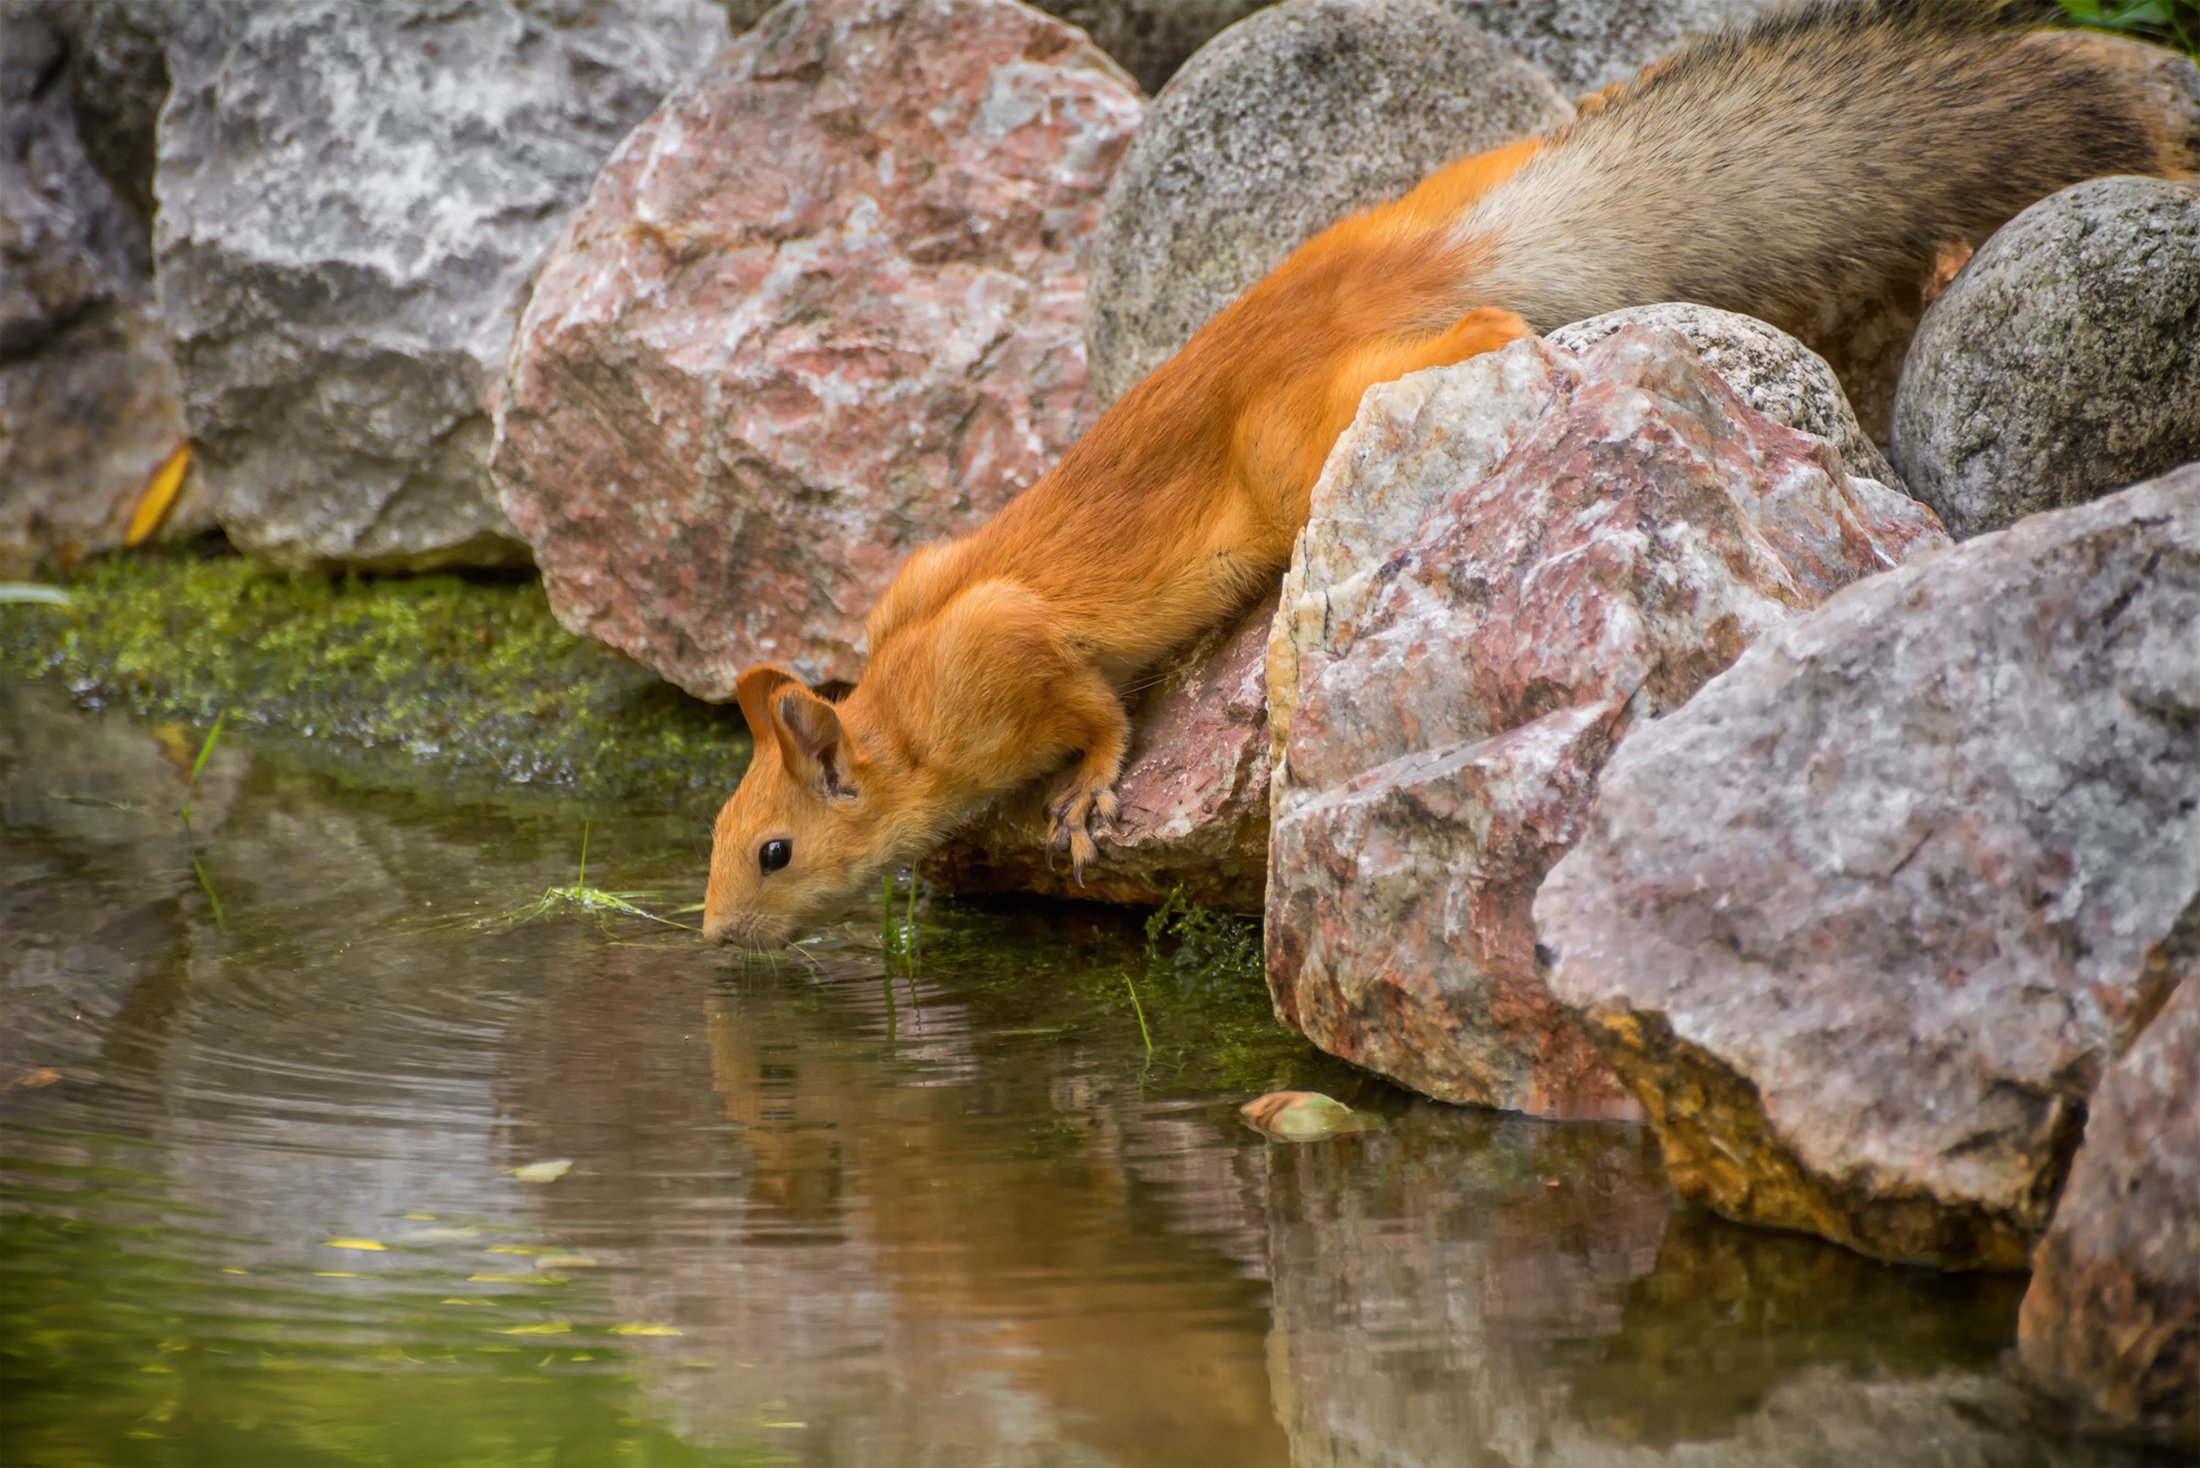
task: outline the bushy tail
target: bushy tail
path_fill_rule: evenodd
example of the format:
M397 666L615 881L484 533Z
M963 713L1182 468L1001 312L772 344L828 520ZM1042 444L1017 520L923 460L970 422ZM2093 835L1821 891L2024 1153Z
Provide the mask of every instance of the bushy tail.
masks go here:
M2189 119L2179 123L2164 76L2186 62L2093 35L2035 28L2052 6L1991 0L1813 0L1690 46L1557 134L1527 165L1460 219L1457 236L1476 259L1471 284L1475 300L1516 310L1539 331L1624 306L1679 299L1744 311L1800 331L1827 309L1921 277L1946 245L1976 241L2040 197L2087 178L2123 172L2183 176L2198 163Z

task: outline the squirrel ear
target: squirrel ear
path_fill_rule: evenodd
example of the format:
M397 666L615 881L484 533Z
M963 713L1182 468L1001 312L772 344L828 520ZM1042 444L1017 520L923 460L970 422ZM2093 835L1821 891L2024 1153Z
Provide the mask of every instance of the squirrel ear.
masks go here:
M776 665L764 664L752 667L738 676L735 686L735 696L759 756L775 736L768 702L776 690L786 684L800 684L792 673Z
M783 762L790 776L823 798L857 794L848 780L844 730L833 706L797 683L776 689L769 700L771 722Z

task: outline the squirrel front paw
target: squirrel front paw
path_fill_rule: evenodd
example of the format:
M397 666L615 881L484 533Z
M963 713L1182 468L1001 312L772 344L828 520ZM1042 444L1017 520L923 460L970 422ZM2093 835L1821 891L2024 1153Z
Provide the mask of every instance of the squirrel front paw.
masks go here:
M1103 834L1118 814L1118 801L1109 785L1082 784L1072 782L1050 802L1048 842L1051 848L1066 848L1070 853L1074 877L1081 887L1083 866L1097 857L1096 835Z

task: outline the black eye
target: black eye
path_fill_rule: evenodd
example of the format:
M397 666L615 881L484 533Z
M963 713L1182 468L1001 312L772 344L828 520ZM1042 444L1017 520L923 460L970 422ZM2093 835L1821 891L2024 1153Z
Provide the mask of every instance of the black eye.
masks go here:
M763 844L759 853L760 868L767 873L782 869L790 863L792 851L791 842L784 839L774 839Z

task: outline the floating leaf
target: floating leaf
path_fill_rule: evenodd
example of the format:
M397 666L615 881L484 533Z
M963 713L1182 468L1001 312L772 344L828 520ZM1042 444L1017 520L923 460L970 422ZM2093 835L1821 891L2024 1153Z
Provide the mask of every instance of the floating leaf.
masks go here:
M1344 1133L1381 1129L1381 1119L1364 1115L1321 1093L1302 1091L1272 1092L1242 1106L1239 1112L1254 1129L1279 1140L1294 1141L1315 1140Z
M36 604L62 606L69 606L72 602L70 594L63 588L34 583L0 582L0 603Z
M502 1328L497 1333L515 1335L561 1335L570 1333L572 1327L566 1322L550 1322L540 1324Z
M678 1337L684 1334L680 1329L672 1325L651 1323L626 1323L617 1325L611 1328L611 1333L620 1336Z
M168 514L185 480L192 461L190 445L186 442L177 445L150 474L134 506L125 534L125 545L131 547L140 545L156 532Z
M374 1252L385 1252L388 1246L381 1242L370 1238L334 1238L325 1242L323 1246L338 1249Z
M550 1183L566 1175L573 1166L571 1159L552 1159L529 1164L509 1170L510 1174L520 1180L533 1183Z

